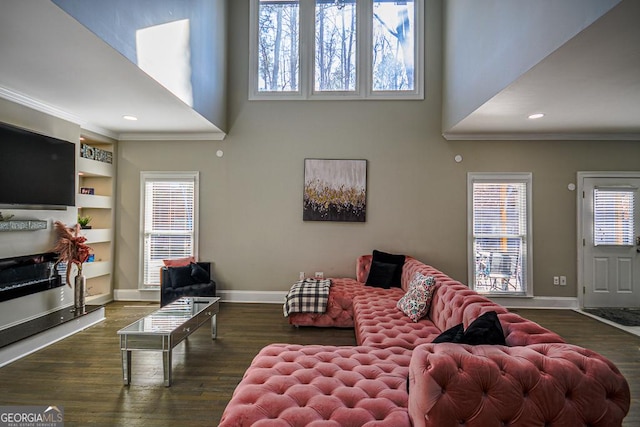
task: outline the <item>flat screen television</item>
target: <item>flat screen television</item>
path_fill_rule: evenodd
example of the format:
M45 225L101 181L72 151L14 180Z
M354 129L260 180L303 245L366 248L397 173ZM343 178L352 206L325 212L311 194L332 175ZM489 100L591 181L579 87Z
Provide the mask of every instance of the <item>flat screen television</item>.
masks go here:
M15 127L4 123L0 123L0 207L18 209L24 208L37 209L63 209L69 206L75 206L75 188L76 182L75 169L76 149L75 144Z

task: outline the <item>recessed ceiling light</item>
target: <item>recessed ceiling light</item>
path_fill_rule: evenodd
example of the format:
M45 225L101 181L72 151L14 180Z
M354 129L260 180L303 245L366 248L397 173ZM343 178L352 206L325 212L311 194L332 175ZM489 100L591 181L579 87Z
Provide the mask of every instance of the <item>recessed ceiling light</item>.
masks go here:
M131 121L137 121L138 119L137 117L130 115L125 115L124 114L123 119Z
M528 116L529 119L538 119L544 117L544 114L542 113L536 113Z

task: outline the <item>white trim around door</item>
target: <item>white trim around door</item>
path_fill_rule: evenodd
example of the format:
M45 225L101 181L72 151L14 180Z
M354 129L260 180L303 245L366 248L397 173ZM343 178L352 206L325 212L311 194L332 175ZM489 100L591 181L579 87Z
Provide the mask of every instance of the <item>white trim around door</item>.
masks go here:
M577 280L578 284L577 288L579 308L585 307L585 294L587 283L586 273L585 273L587 250L586 246L590 237L583 227L588 226L590 219L585 215L589 215L590 211L585 205L585 189L588 185L587 180L600 179L640 179L640 171L595 171L591 172L585 171L577 172L577 192L576 196L577 210Z

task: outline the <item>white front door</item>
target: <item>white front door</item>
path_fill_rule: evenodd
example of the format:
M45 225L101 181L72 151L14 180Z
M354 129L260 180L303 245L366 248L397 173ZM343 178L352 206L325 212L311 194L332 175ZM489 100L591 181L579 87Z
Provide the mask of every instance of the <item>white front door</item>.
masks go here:
M584 308L597 307L640 307L640 172L636 175L627 174L611 177L582 177L582 232L583 258L581 263L582 269L583 304Z

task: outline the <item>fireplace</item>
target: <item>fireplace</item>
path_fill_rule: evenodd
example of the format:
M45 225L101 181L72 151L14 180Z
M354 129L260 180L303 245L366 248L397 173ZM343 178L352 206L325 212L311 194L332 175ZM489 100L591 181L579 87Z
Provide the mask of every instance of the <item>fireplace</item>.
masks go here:
M62 279L55 267L57 256L54 252L37 254L0 259L0 302L63 286Z

